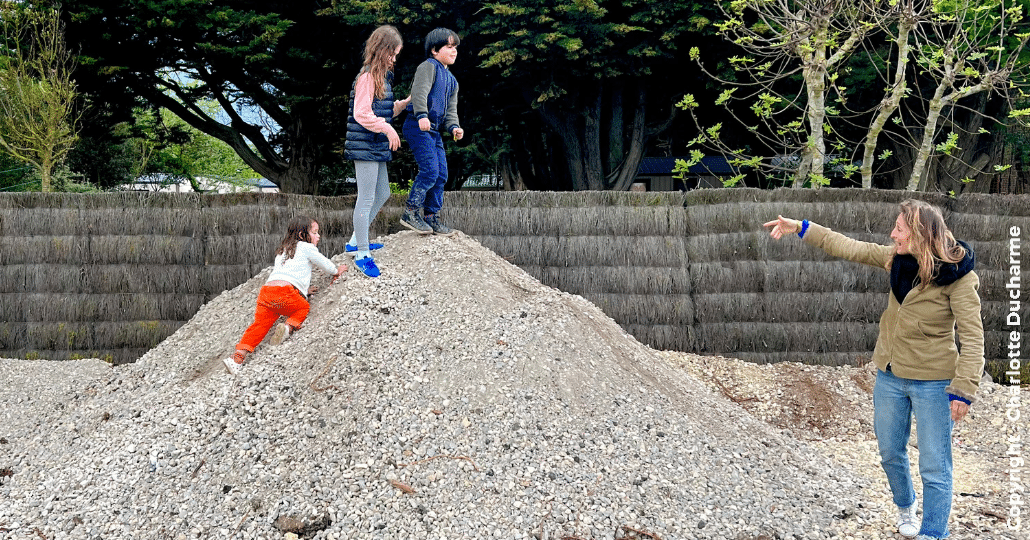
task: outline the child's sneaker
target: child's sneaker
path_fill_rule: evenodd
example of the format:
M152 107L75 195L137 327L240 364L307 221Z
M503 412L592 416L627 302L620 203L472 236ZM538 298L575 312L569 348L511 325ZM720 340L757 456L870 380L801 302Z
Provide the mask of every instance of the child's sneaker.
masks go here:
M234 354L233 356L223 358L223 362L229 374L233 375L237 375L243 366L243 362L237 362L236 359L237 355Z
M411 210L405 209L400 219L400 224L421 234L431 234L435 231L423 219L419 210Z
M898 532L903 536L907 538L915 538L919 532L921 523L916 514L917 506L914 502L909 508L902 508L898 507L898 518L897 522Z
M289 337L292 332L291 327L285 323L278 323L276 326L270 339L270 344L276 346L280 345Z
M357 252L357 245L347 244L345 246L345 252L353 254ZM372 251L380 249L384 247L384 244L371 242L369 244L369 251Z
M372 257L363 257L354 261L356 267L360 271L367 277L377 277L380 275L380 271L374 261Z
M424 219L425 223L430 226L434 234L446 236L450 236L454 234L455 230L439 222L438 216L435 214L429 214Z

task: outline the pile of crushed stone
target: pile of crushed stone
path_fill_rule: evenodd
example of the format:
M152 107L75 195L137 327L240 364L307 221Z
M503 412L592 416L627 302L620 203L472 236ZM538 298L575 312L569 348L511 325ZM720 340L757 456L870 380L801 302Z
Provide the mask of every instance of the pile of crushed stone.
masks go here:
M221 365L252 318L255 298L270 269L206 304L192 320L134 364L110 368L96 360L53 363L0 360L0 399L6 404L0 428L0 532L11 538L469 538L554 539L831 538L838 523L861 511L857 497L869 483L814 453L806 442L758 420L636 340L584 298L550 289L461 233L449 238L402 232L381 239L387 246L375 253L383 276L368 280L353 270L332 286L319 274L307 324L280 346L261 345L236 378Z

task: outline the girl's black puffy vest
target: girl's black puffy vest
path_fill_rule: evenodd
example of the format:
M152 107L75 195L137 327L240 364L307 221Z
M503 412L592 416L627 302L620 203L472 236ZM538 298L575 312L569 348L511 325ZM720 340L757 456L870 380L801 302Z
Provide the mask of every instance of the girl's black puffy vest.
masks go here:
M354 109L355 89L357 78L355 78L350 94L350 99L345 146L345 158L349 160L383 162L389 161L393 158L386 133L375 133L368 130L354 119ZM384 118L388 123L393 119L394 97L392 90L392 73L388 73L386 78L383 99L377 99L373 96L372 110L375 115Z

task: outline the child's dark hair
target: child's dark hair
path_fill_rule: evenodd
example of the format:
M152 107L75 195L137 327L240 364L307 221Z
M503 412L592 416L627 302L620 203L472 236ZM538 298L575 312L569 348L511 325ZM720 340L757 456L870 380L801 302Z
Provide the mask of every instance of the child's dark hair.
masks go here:
M309 231L314 220L309 217L300 215L292 218L288 225L287 231L275 255L285 254L284 260L288 260L294 257L296 252L296 248L298 241L311 242Z
M440 48L452 43L456 46L460 44L460 37L453 31L446 28L436 28L427 35L425 41L425 49L426 57L430 58L434 52L437 52Z

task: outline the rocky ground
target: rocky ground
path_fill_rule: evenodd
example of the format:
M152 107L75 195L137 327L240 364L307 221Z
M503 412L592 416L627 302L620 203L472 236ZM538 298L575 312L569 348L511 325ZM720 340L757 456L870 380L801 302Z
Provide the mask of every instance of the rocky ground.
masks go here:
M384 275L371 281L354 272L332 286L320 277L307 325L280 347L261 346L237 378L227 375L220 364L249 322L256 294L268 271L211 301L187 324L136 363L113 369L95 360L58 363L0 360L0 536L7 538L366 538L659 539L892 538L894 518L870 429L872 372L867 368L825 368L786 364L760 367L735 360L656 351L641 345L583 298L547 288L466 236L428 238L405 232L384 238L385 248L375 253ZM1004 388L986 383L982 400L956 431L956 499L952 538L1026 538L1005 529L1006 504Z
M725 396L759 419L787 431L839 466L865 479L867 483L860 496L862 510L858 519L839 521L842 536L857 538L902 538L894 527L894 509L885 477L880 467L875 438L872 431L872 390L875 379L875 367L871 364L861 367L836 367L812 366L788 362L770 365L758 365L735 359L708 357L676 352L662 352L670 363L703 381L710 389ZM981 385L979 400L964 421L957 423L954 432L954 503L951 521L951 539L1030 538L1027 526L1016 532L1008 529L1010 482L1008 474L1007 438L1016 434L1025 442L1028 432L1025 420L1016 423L1006 419L1006 405L1011 396L1011 388L984 380ZM913 477L919 490L917 462L918 454L914 432L910 443ZM1030 389L1022 388L1020 402L1026 404Z

